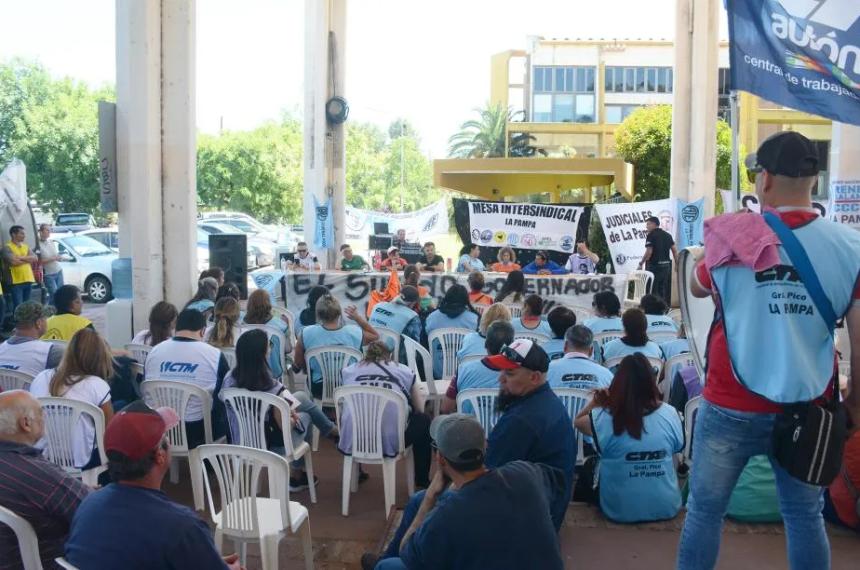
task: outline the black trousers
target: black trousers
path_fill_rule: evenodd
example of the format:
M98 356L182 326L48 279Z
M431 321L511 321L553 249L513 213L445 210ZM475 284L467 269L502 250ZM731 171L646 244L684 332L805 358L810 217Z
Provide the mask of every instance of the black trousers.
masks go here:
M414 457L415 471L415 482L416 486L425 488L429 486L429 475L431 464L431 457L432 453L431 442L429 431L431 420L427 414L418 412L411 412L408 418L407 424L404 435L406 447L412 445L412 452Z
M667 263L662 263L648 264L646 269L654 274L654 281L652 287L651 293L660 297L669 305L671 305L671 292L672 266L671 262Z

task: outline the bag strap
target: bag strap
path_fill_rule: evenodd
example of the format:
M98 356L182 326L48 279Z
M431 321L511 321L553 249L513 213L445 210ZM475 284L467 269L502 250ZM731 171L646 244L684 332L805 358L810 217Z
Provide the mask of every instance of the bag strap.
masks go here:
M392 383L399 387L402 394L406 397L407 403L411 411L412 408L411 397L400 383L394 375L385 367L379 362L374 362L389 378Z
M813 268L810 260L804 248L791 229L776 215L771 212L765 212L762 216L780 240L801 279L828 328L832 337L837 319L836 314L830 301L826 296L820 281Z

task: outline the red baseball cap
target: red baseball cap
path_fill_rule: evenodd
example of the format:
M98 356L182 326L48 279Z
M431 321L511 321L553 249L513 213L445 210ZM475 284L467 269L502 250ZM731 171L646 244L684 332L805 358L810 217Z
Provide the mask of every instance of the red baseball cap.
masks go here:
M111 419L107 426L104 437L105 451L112 451L120 453L132 460L143 459L159 445L167 431L179 424L180 419L174 410L168 407L152 408L141 401L136 401L124 408Z
M498 354L485 357L481 360L487 367L497 370L523 368L540 372L547 372L549 364L549 358L544 349L529 339L519 338L514 340L508 345L504 345Z

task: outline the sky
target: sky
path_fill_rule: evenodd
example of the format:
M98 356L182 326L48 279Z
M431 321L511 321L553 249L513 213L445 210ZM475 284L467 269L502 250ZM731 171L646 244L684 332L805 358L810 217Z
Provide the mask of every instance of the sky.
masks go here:
M673 38L675 0L527 0L432 0L348 0L348 16L345 95L350 105L350 120L372 122L384 128L401 115L417 127L424 151L432 158L445 157L448 138L489 99L490 55L510 49L525 49L527 36L574 38ZM248 129L289 112L301 117L303 98L304 0L197 0L197 124L201 132L213 133L224 129ZM96 85L115 83L115 0L0 0L0 10L4 23L0 39L0 61L16 55L40 61L55 77L69 76Z

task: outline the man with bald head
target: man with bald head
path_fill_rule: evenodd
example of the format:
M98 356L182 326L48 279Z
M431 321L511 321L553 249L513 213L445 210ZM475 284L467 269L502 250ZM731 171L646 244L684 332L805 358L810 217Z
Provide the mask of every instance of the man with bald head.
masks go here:
M12 511L28 521L34 529L38 539L41 560L44 568L59 568L53 561L55 557L62 556L72 517L89 490L85 485L42 457L42 452L34 447L44 433L43 412L37 400L27 392L19 390L0 393L0 492L0 505ZM23 568L15 535L8 527L0 524L0 569L18 569Z

